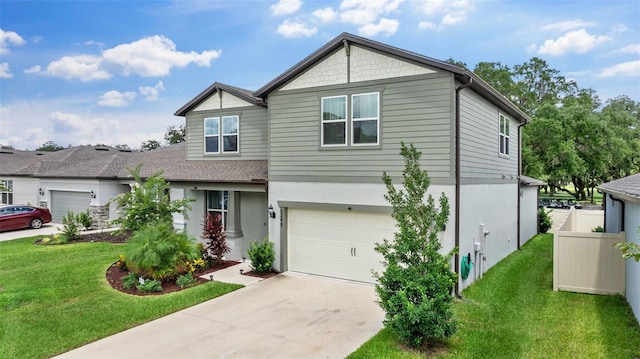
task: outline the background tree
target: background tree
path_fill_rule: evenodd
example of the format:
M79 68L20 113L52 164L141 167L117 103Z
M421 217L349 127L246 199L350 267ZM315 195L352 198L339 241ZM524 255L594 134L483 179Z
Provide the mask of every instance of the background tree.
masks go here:
M113 222L121 225L121 228L133 231L139 230L146 224L155 220L159 220L172 223L172 213L181 213L186 217L187 211L192 209L189 204L193 199L187 198L171 200L169 196L169 183L166 182L161 172L155 173L145 180L140 175L142 165L138 165L135 169L128 169L135 181L131 187L131 191L115 196L109 203L115 203L117 207L116 210L120 216Z
M52 141L48 141L38 148L36 148L36 151L53 152L58 151L63 149L65 148L57 144Z
M118 144L113 147L124 150L130 150L130 147L126 144Z
M186 129L184 124L182 124L177 128L172 125L168 127L166 132L164 138L167 144L175 144L180 143L185 141L186 133Z
M0 144L0 149L2 149L15 150L14 146L10 145L6 145Z
M431 195L425 198L430 182L427 172L420 169L419 161L421 154L413 145L407 146L401 142L401 153L405 162L403 190L398 189L393 185L391 177L384 173L383 178L387 191L385 198L393 207L392 217L396 220L398 231L394 235L394 240L376 244L375 250L383 255L384 272L373 274L377 280L376 291L380 299L379 304L385 312L385 325L397 333L400 339L412 346L420 346L426 341L451 337L457 329L451 308L452 292L458 276L448 268L452 252L449 256L440 255L441 244L439 240L439 234L448 220L449 214L448 198L443 193L439 200L439 209Z
M148 151L160 148L161 146L160 142L156 140L148 140L141 143L141 151Z

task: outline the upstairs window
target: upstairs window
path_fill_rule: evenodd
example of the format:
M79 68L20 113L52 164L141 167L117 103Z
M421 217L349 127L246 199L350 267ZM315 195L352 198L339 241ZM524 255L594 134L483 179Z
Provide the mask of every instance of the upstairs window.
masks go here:
M321 146L323 147L377 145L379 144L379 93L366 93L364 94L356 94L349 96L340 96L322 97L321 102Z
M352 144L355 145L367 144L365 145L378 144L378 132L379 128L378 123L379 103L378 99L380 95L377 93L369 93L371 94L352 95Z
M509 124L510 122L508 118L501 114L499 116L499 155L509 156Z
M346 130L347 120L346 116L347 112L347 96L323 97L322 100L322 146L342 146L346 145Z
M239 116L223 116L222 118L218 117L208 118L204 118L204 141L205 153L213 154L216 153L239 153Z

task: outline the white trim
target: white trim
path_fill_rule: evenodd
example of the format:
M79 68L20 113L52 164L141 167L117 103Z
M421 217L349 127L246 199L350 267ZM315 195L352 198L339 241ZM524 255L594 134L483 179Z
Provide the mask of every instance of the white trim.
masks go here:
M238 115L233 115L229 116L223 116L221 120L221 126L220 130L221 134L220 149L221 153L239 153L240 145L240 119ZM237 133L224 134L224 125L225 119L236 119L237 123ZM236 136L236 151L224 151L224 136Z
M240 115L230 115L228 116L207 117L203 119L203 153L206 155L235 154L238 154L240 151ZM225 120L230 118L235 118L237 122L237 133L224 134L224 124ZM236 145L236 151L224 151L224 136L237 136ZM206 132L206 124L207 120L213 120L217 122L218 126L218 130L217 134L207 135ZM206 141L208 137L218 137L218 144L217 151L207 151Z
M499 125L498 148L498 152L500 156L509 157L510 153L510 137L509 133L510 125L510 119L503 114L499 112ZM503 118L506 126L503 133Z
M206 154L220 154L221 130L220 122L220 117L208 117L203 119L203 153ZM207 120L213 120L217 122L218 124L218 133L213 135L207 135L206 132L206 124ZM217 151L207 151L207 144L206 142L208 137L215 137L217 136L218 138L218 146Z

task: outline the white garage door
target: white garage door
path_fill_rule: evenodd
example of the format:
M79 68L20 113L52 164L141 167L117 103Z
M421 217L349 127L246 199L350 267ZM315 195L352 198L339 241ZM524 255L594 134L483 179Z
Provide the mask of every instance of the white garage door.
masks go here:
M55 223L62 223L62 218L66 215L68 210L70 210L75 214L85 211L90 208L90 194L86 192L58 191L51 191L51 205L52 221Z
M359 212L325 211L296 209L289 209L288 214L288 264L289 270L364 282L374 282L371 270L381 271L383 267L380 263L382 256L374 250L375 243L381 242L384 238L392 240L395 229L395 222L389 214L367 213Z

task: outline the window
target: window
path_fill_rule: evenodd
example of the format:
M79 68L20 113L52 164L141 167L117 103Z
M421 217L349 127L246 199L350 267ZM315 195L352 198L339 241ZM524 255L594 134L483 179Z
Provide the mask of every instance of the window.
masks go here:
M322 98L322 145L325 146L346 145L346 125L347 121L346 117L347 109L347 96L337 96L335 97L330 97Z
M356 145L363 144L378 144L378 113L379 111L378 102L379 93L370 93L372 94L352 95L352 144Z
M13 181L11 180L0 180L0 204L13 204Z
M238 153L239 135L239 116L223 116L222 118L218 117L208 118L204 118L204 139L205 153ZM222 126L219 125L222 119Z
M220 214L224 230L226 229L227 223L228 199L228 191L207 191L207 211L213 215Z
M499 118L499 151L500 155L509 156L509 128L510 120L500 113Z
M339 146L348 146L347 139L350 138L350 144L354 146L363 145L375 145L379 144L379 93L367 93L365 94L355 94L350 97L346 96L341 96L323 97L321 101L321 144L324 147ZM349 137L347 133L350 128L351 133ZM351 111L347 112L348 106ZM346 115L350 113L350 118Z

